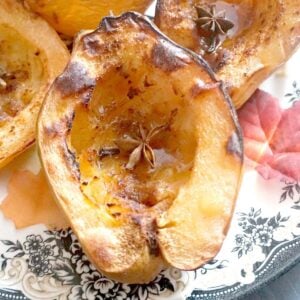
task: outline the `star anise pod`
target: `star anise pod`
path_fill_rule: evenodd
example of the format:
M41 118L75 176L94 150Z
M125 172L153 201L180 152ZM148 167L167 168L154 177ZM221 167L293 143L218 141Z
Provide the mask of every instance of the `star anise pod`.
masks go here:
M195 21L198 26L202 29L210 33L211 34L210 39L210 46L207 52L212 52L218 47L219 43L219 35L226 35L229 30L234 27L234 23L228 20L225 15L225 11L216 12L216 8L215 5L211 5L208 10L202 7L195 6L197 13L198 17Z
M167 130L173 121L174 117L178 110L171 111L171 116L169 120L166 124L154 127L148 133L140 123L139 128L137 136L124 135L121 139L115 141L115 144L122 150L130 153L128 162L125 167L126 169L130 170L134 169L139 162L140 162L143 157L147 163L153 168L155 168L156 159L154 151L150 144L152 139L158 134L162 132L163 130Z
M216 12L216 9L215 5L213 5L209 7L209 11L201 7L196 7L198 17L195 21L200 27L207 31L218 34L222 34L225 35L230 29L234 27L234 24L226 18L225 13L225 11Z
M156 159L154 151L150 145L151 139L161 131L163 130L163 126L154 127L153 129L148 132L144 129L142 125L139 125L139 129L137 137L128 136L130 135L125 135L120 139L115 142L118 147L122 150L127 152L131 152L128 163L127 163L125 168L130 170L134 169L136 165L140 162L143 157L147 163L153 168L155 167L155 163Z

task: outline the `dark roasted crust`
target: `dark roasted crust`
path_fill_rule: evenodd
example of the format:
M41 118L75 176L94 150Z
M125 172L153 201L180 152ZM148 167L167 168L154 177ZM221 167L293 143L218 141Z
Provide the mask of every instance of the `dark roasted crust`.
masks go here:
M73 63L69 63L63 74L57 79L55 83L57 88L61 93L63 97L69 96L73 94L77 94L87 90L90 88L95 86L95 78L89 76L89 72L84 65L77 61Z
M227 151L230 155L231 154L235 155L238 159L242 160L243 158L243 153L241 147L240 139L236 132L233 132L228 141L227 146Z

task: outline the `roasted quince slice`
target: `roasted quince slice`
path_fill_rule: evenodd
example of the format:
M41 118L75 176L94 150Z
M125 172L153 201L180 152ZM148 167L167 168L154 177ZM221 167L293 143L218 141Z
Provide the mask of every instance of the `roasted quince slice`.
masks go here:
M271 0L248 0L244 1L236 0L213 1L209 0L194 0L190 1L182 0L158 0L156 10L155 22L161 30L177 43L202 55L210 64L217 74L217 78L223 81L229 90L234 105L238 108L245 103L261 83L275 70L290 57L297 47L300 40L300 14L298 1L292 0L277 1Z
M118 15L124 12L131 10L140 12L144 12L153 0L71 0L67 1L57 0L25 0L32 10L40 15L44 18L59 32L69 36L73 36L82 29L93 29L97 27L103 17L112 14Z
M99 28L92 32L83 32L77 37L71 59L64 73L57 78L46 98L38 122L38 143L42 163L58 202L68 218L86 253L96 267L110 277L126 283L147 283L165 266L171 265L183 269L195 269L217 254L227 231L239 187L243 157L242 142L235 112L228 97L208 66L200 57L170 41L145 17L137 13L126 13L121 16L104 18Z
M0 167L4 165L34 142L35 136L37 116L43 99L47 90L54 79L60 74L67 63L69 57L69 53L55 31L42 19L24 8L20 1L10 0L3 0L0 4Z

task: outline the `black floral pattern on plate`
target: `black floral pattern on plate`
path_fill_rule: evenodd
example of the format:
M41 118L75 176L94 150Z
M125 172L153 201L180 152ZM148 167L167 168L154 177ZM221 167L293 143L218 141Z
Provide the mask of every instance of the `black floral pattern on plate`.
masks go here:
M59 281L63 284L72 286L68 298L73 300L76 299L92 300L90 299L105 300L114 299L121 300L123 299L144 300L148 299L150 295L159 295L167 290L172 292L175 291L175 287L170 279L163 272L157 276L155 280L149 284L139 285L129 285L116 282L107 278L97 271L94 266L90 263L83 251L77 239L70 228L66 230L52 231L45 231L47 237L43 239L42 235L28 235L23 243L19 241L13 242L9 240L2 240L1 243L8 247L5 253L1 254L0 259L0 270L4 271L8 264L8 261L16 257L25 257L29 270L37 276L42 277L48 275Z
M293 89L293 91L286 94L285 93L285 97L289 98L288 102L292 103L293 102L300 99L300 86L299 88L298 83L297 81L293 81L292 85Z
M280 243L273 238L273 233L277 228L285 226L285 222L289 221L289 217L282 217L280 212L275 216L268 218L261 216L261 209L256 210L253 208L251 208L249 213L237 213L238 217L238 226L242 229L242 233L235 235L235 246L231 252L237 252L238 258L243 257L241 256L246 255L253 250L254 245L261 247L263 253L268 254L270 250Z
M218 269L222 269L226 267L227 267L228 263L229 263L228 260L219 260L213 259L207 263L199 269L201 274L203 275L207 273L208 271Z
M290 208L300 210L300 183L298 182L291 182L285 181L285 185L282 189L283 192L282 193L280 198L280 202L286 201L288 199L292 201L293 201L293 205Z

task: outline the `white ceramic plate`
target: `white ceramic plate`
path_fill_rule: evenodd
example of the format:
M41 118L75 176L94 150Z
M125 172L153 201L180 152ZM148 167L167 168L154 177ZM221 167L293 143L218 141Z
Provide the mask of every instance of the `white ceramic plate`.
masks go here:
M0 299L71 299L118 299L227 299L239 297L282 273L300 259L300 184L292 184L276 180L264 181L255 170L247 169L242 184L230 230L221 250L215 259L195 272L182 272L175 269L164 270L150 285L128 285L114 282L101 275L88 261L71 230L50 231L43 225L36 225L20 230L16 230L13 223L4 217L0 210ZM300 99L300 82L298 74L300 55L299 50L288 64L264 83L262 88L280 98L282 106L287 107L292 99ZM21 156L8 166L0 171L0 203L5 198L8 179L15 170L29 170L37 174L41 168L34 148Z

